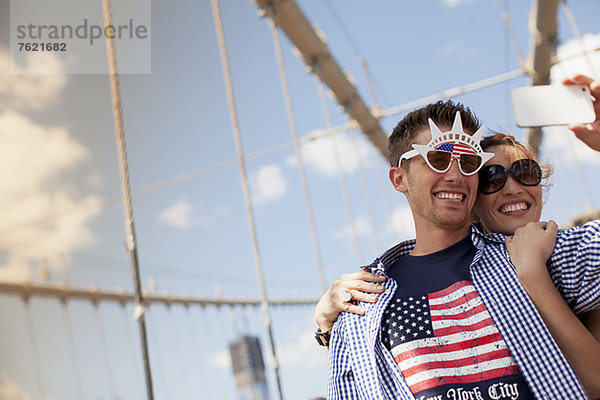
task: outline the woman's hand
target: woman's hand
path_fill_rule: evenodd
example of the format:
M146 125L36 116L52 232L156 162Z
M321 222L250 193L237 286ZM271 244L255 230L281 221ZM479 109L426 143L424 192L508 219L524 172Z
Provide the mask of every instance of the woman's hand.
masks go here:
M331 329L339 314L343 311L364 315L365 310L357 305L350 303L351 300L373 303L377 301L376 294L384 291L384 287L377 284L386 281L385 276L370 273L365 270L358 272L345 274L335 281L320 299L315 310L315 319L322 332Z
M591 78L580 74L564 80L562 84L569 85L584 85L590 88L591 95L595 98L594 107L596 118L594 122L590 124L574 124L569 126L576 136L591 148L597 151L600 151L600 81L595 81Z
M524 287L535 284L541 277L548 278L548 272L546 268L546 262L551 256L555 246L558 227L554 221L547 222L531 222L524 226L517 229L513 236L506 237L506 244L511 260L517 271L517 276Z

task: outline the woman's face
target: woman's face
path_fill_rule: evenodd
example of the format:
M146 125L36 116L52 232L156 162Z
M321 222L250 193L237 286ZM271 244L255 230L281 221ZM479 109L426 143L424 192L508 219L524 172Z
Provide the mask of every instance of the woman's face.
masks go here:
M507 180L503 188L493 194L485 194L478 192L474 210L482 225L486 231L496 233L513 234L516 228L523 226L532 221L539 221L542 209L542 190L541 185L531 186L526 186L519 183L512 174L508 174ZM496 155L485 165L498 164L508 169L514 161L527 158L519 149L506 145L492 146L485 150Z

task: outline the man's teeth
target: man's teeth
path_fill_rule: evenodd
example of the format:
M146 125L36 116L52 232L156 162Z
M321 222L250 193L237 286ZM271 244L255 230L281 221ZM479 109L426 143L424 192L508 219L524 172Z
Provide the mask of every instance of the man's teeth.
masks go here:
M462 201L463 197L463 195L462 194L454 193L438 193L437 192L436 197L442 199L447 199L459 201Z
M526 204L524 203L517 203L515 204L511 204L504 207L500 210L503 213L515 212L516 211L525 210L528 208Z

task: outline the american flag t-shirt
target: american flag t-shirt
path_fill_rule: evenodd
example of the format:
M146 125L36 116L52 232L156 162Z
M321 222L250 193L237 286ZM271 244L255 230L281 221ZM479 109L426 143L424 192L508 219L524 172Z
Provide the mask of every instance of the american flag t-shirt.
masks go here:
M432 389L439 387L446 394L454 387L468 388L473 384L507 377L516 376L522 381L519 370L505 343L471 281L466 280L457 282L443 290L423 295L399 297L393 300L384 313L382 323L382 341L392 354L411 390L415 394L425 391L430 394Z

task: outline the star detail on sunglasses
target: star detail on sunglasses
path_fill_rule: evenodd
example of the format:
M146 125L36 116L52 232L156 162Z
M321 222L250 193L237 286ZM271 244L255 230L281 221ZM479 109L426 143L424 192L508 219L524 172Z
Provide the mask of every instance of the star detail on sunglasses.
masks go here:
M484 152L481 147L480 143L485 127L482 125L472 136L464 132L460 115L460 112L457 111L453 125L451 130L446 132L442 132L431 118L428 119L432 138L426 146L418 145L414 144L413 146L418 152L418 148L422 148L425 150L436 149L453 152L453 150L447 150L439 148L446 144L449 145L459 146L460 149L469 149L468 153L481 155L482 161L482 165L491 158L495 154Z

